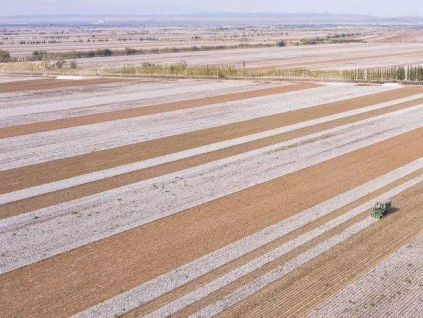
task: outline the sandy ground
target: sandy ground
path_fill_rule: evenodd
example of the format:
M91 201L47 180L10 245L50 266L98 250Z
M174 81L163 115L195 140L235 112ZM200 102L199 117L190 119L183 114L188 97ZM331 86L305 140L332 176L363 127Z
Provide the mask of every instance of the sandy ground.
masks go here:
M99 83L88 82L80 86L50 86L38 81L27 85L19 81L15 89L11 83L0 101L4 129L18 130L29 125L41 127L50 121L70 120L71 126L57 126L47 131L28 131L0 139L0 175L2 179L0 201L0 311L12 317L141 317L191 317L324 316L342 317L348 308L336 304L354 297L359 305L369 299L368 293L378 293L384 286L379 283L363 290L375 276L371 270L389 272L398 268L395 261L381 262L423 232L419 223L423 177L423 145L415 141L423 138L423 92L418 87L283 84L243 82L137 81ZM373 303L389 313L409 305L409 316L419 311L415 291L400 293L396 307L378 299ZM396 211L381 221L370 218L369 211L378 199L392 197ZM358 315L374 315L373 306L365 307ZM409 272L401 270L396 278L402 280ZM392 294L396 293L398 284L392 283Z

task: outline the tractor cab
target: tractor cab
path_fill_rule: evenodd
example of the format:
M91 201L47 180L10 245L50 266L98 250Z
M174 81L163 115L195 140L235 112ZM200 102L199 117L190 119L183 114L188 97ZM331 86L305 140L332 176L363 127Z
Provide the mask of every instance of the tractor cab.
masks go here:
M376 203L374 208L371 214L371 216L378 219L382 219L388 213L392 206L392 202L390 201L381 201Z

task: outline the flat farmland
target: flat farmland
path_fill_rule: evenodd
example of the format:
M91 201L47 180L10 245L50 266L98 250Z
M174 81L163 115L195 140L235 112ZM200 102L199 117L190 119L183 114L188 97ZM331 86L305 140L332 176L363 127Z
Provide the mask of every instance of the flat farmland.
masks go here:
M232 40L198 41L187 39L180 39L182 40L164 41L130 41L132 42L124 41L120 42L116 40L111 40L106 43L102 42L90 42L82 44L80 43L65 43L45 45L46 44L38 45L5 45L1 48L8 51L15 57L22 57L31 55L33 51L42 50L52 53L74 51L85 51L101 49L122 50L129 46L135 49L146 49L144 50L152 49L175 48L183 48L195 46L216 46L223 45L234 46L242 43L238 41ZM251 41L250 44L261 43L263 42L255 42Z
M76 60L81 67L136 65L147 63L153 63L166 65L175 64L183 61L191 65L232 65L243 66L244 62L247 68L273 67L294 68L304 67L314 69L348 69L382 67L400 65L423 64L423 44L417 43L351 43L349 44L337 44L294 46L281 48L275 47L263 48L231 49L220 51L168 53L149 55L117 56L80 59Z
M101 49L111 49L120 50L130 47L136 49L154 49L203 46L234 45L244 43L250 44L261 43L275 43L281 39L290 40L297 40L328 36L337 31L337 27L319 28L305 27L297 29L272 26L258 26L240 27L236 25L229 25L223 28L210 26L195 27L189 26L145 26L141 27L131 26L112 26L104 27L100 25L94 26L76 27L54 27L38 26L34 29L23 26L4 27L0 31L0 49L10 52L13 57L22 57L30 55L36 50L41 50L49 52L83 51ZM355 28L349 27L348 32L360 32L361 28ZM372 29L365 32L373 34Z
M318 83L208 80L204 81L100 78L64 79L8 76L0 78L0 300L0 313L6 317L279 317L380 317L380 312L415 317L422 309L415 292L422 285L419 277L421 262L415 258L421 251L423 188L423 89L418 86L335 85ZM376 201L390 197L394 204L393 212L379 222L369 215Z

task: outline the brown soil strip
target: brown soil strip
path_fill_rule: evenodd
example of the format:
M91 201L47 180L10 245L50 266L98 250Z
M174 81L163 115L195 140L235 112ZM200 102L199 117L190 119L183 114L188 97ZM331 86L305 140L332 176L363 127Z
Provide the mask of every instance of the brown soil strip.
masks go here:
M263 69L271 67L277 68L281 68L296 67L310 65L317 65L333 63L346 62L361 60L380 58L396 56L418 55L423 53L423 51L414 51L412 52L402 52L382 54L376 55L372 55L362 56L351 58L334 59L328 60L320 60L322 61L317 60L313 61L297 62L294 63L269 66L252 67L251 69Z
M423 88L407 87L399 89L370 95L289 112L221 126L134 144L71 157L32 165L4 171L0 171L0 193L5 193L73 177L161 156L231 139L282 127L310 120L398 99L422 93ZM423 100L408 102L406 105L416 105Z
M317 204L413 161L423 156L423 143L415 142L423 137L423 128L410 132L262 184L187 210L183 212L110 237L5 274L0 276L0 294L2 298L0 310L9 316L40 317L56 317L69 316L115 296L140 284L291 216Z
M423 99L421 100L404 103L337 120L294 131L223 149L160 165L153 167L132 172L70 188L14 202L0 206L0 219L9 217L80 198L138 182L166 174L171 173L232 156L245 152L276 144L285 141L305 136L314 133L341 126L377 116L414 106L423 103Z
M114 83L133 81L133 79L115 78L100 78L77 80L61 80L48 78L50 79L46 79L32 80L11 82L0 84L0 93L7 93L20 92L34 90L52 89L74 87L78 87L90 85L96 85ZM2 136L1 132L0 136Z
M0 128L0 138L5 138L55 130L86 125L116 120L155 114L171 111L191 108L233 101L284 93L307 89L321 86L321 85L310 83L300 83L296 84L275 87L244 92L226 94L210 97L206 97L190 100L167 103L149 106L139 107L87 115L60 119L43 122Z
M395 206L400 210L343 242L259 292L219 315L219 317L303 317L308 313L326 300L369 271L381 261L387 258L405 244L412 240L423 232L421 225L423 198L423 185L419 184L394 198Z
M270 243L265 246L227 264L195 280L169 292L166 294L144 305L134 309L122 316L126 318L134 318L143 316L189 293L234 269L238 268L270 251L275 249L288 242L308 232L313 230L331 220L336 218L370 200L375 198L423 173L422 169L412 174L397 181L350 204L302 227ZM198 311L237 289L241 286L248 283L269 271L304 252L369 215L369 211L358 216L332 230L327 232L270 263L217 291L199 301L172 315L173 318L180 317L186 317Z

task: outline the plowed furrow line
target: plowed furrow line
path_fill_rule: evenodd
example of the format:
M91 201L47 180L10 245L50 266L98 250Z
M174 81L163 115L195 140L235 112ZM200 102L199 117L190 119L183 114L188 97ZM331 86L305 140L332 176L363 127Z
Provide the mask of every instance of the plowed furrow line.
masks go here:
M326 60L319 60L300 62L270 66L252 67L254 69L261 69L273 67L274 68L280 68L297 67L309 65L318 65L332 63L339 63L352 61L356 61L370 59L398 56L401 55L405 56L412 55L418 55L422 53L421 51L414 51L412 52L406 52L390 53L378 55L372 55L362 56L351 58L346 58Z
M235 291L239 288L252 282L256 279L281 266L285 263L293 260L300 255L310 249L324 242L330 238L344 231L354 224L363 220L367 215L362 214L342 224L337 227L326 232L318 237L275 260L265 265L259 269L247 275L232 283L225 286L216 292L171 316L176 318L181 317L186 317L196 313L196 312L221 299ZM154 318L154 315L150 316Z
M362 100L354 99L340 103L334 103L286 113L218 127L184 134L96 152L48 162L36 164L9 170L0 171L0 178L3 182L0 186L0 193L7 193L39 185L58 181L89 173L112 168L179 152L224 141L256 134L337 114L371 106L375 103L395 100L398 94L417 94L417 91L402 91L396 90ZM307 134L372 117L393 111L403 109L421 104L423 100L420 98L381 109L377 109L343 120L334 121L333 125L323 123L312 128L308 127L295 131L253 141L258 145L246 149L254 149Z
M126 173L112 177L104 178L97 181L83 183L75 186L70 185L63 189L55 191L51 190L45 194L37 195L33 195L26 199L19 199L13 202L0 205L0 219L9 217L35 210L102 192L163 175L179 171L233 156L246 152L262 148L282 142L302 137L349 124L401 110L420 104L423 100L409 102L368 112L361 114L339 119L277 135L226 148L195 156L190 157L159 165ZM29 188L28 193L33 192Z
M386 251L372 254L369 258L362 260L359 253L355 256L361 260L355 263L355 268L346 274L342 271L347 264L338 261L338 267L333 270L341 274L335 275L325 276L329 278L333 278L332 284L328 284L321 286L320 290L317 290L314 295L306 294L298 296L303 298L300 304L292 306L286 314L286 317L302 317L311 310L318 304L322 302L343 288L349 283L359 278L363 273L363 268L366 268L366 271L369 270L381 261L389 256ZM414 238L415 234L413 233L393 243L391 253L393 253L402 246ZM384 236L385 240L389 240L389 236ZM377 246L375 244L369 248L373 249ZM407 228L401 228L405 231ZM322 275L323 271L319 273ZM333 286L330 288L327 286Z
M295 273L291 274L289 278L285 278L247 300L242 304L237 305L238 309L234 307L221 315L227 317L239 316L252 317L260 315L301 317L338 291L357 278L394 252L401 246L419 235L422 231L420 221L422 212L420 207L423 202L422 194L423 186L419 185L394 198L399 211L362 232L346 242L340 244ZM330 291L322 294L322 290L328 290L329 286L334 286ZM340 284L340 277L350 276ZM269 299L273 299L274 305L270 304ZM260 305L254 307L253 302ZM301 296L310 295L310 298Z
M387 102L391 102L397 99L405 98L422 93L423 90L408 87L376 94L313 107L226 125L182 134L120 147L90 153L57 160L30 165L0 172L0 178L3 182L0 186L0 193L5 193L38 185L57 181L81 175L158 157L220 142L263 132L311 120ZM418 102L409 101L411 106Z
M282 265L288 259L280 258L284 261L277 261L262 267L260 270L258 270L246 280L239 280L234 286L231 290L225 292L222 290L209 300L208 301L204 300L198 304L180 312L177 316L185 317L205 307L211 303L218 301L220 299L224 299L226 295L240 287L246 285L255 279L256 279L268 272ZM364 212L357 216L352 219L348 220L339 227L338 225L338 229L342 227L345 229L353 224L362 220L368 217L369 212ZM296 254L291 259L295 257L309 249L323 242L326 239L318 239L316 244L312 245L304 245L298 248L292 254ZM392 191L393 194L398 193L398 191L402 191L408 187L412 186L416 184L416 182L421 182L421 174L419 177L406 185L400 187ZM330 234L337 231L336 228L332 230L328 229L325 234L321 236L321 238L330 236L334 236L336 234ZM360 211L363 211L363 206L360 206L359 210L355 211L352 210L348 213L350 217ZM367 203L364 208L365 209L371 206ZM342 219L345 220L348 215L344 215ZM337 219L336 222L340 222ZM228 289L229 285L228 287L224 289Z
M110 121L154 114L171 111L191 108L233 101L289 92L322 86L321 85L310 83L298 83L300 84L287 85L271 88L262 89L244 92L227 94L218 96L201 98L191 100L174 102L144 107L136 107L128 109L74 117L21 125L9 127L0 128L0 138L5 138L18 136L74 127L93 124Z
M309 232L359 206L416 177L423 173L423 168L376 191L371 193L356 201L347 205L340 209L309 223L302 227L262 247L211 272L191 282L173 290L154 300L127 313L123 316L128 318L142 316L152 312L165 305L203 286L237 268L240 267L290 241L305 233ZM202 301L192 305L189 309L180 312L179 315L187 315L196 311L217 299L230 291L235 290L227 286L225 290L206 297ZM302 246L297 248L295 252L289 252L292 258L305 251L318 243L311 245L307 242ZM351 225L353 221L348 221L347 226ZM361 221L362 217L354 217ZM242 283L237 283L232 286L237 286ZM322 240L313 239L316 242ZM250 275L254 278L258 275ZM338 227L343 229L343 226ZM287 253L286 257L289 257Z
M331 287L323 286L316 293L316 295L303 295L303 303L296 306L291 307L289 312L286 317L302 317L313 308L313 303L315 307L315 305L324 301L322 300L329 298L330 296L335 294L348 284L348 283L356 280L363 274L362 270L363 266L368 266L369 268L374 266L387 257L386 252L384 251L380 253L377 253L370 258L359 262L355 265L358 269L345 274L336 276L337 280ZM394 247L398 249L412 239L413 236L407 237L400 241L394 243ZM342 272L343 268L341 266L346 264L340 263L338 268L336 269Z
M313 248L302 254L292 260L287 262L262 276L250 283L238 289L229 295L194 314L192 317L211 317L217 315L226 309L245 299L269 285L275 282L311 260L336 245L359 232L376 221L368 217L360 222L354 224L342 232L332 237Z
M0 93L11 93L27 91L31 90L54 89L72 87L78 87L90 85L95 85L115 83L133 81L141 81L143 80L138 80L118 78L93 78L95 79L72 80L43 79L30 80L24 81L13 82L0 84Z
M410 132L316 165L277 179L185 211L167 218L133 229L19 269L0 276L0 293L7 296L0 305L0 311L6 311L13 315L53 317L64 316L79 312L119 294L140 284L267 227L306 209L415 160L423 157L423 144L415 141L423 138L423 128ZM280 211L282 205L286 210Z
M359 258L360 253L356 253L355 257L360 260L355 263L355 268L359 268L346 274L342 270L346 264L343 260L339 260L336 267L331 274L333 278L334 284L332 285L327 283L319 288L313 296L308 293L303 291L303 293L297 296L302 297L301 303L292 305L287 312L287 318L292 316L296 317L300 311L304 311L312 302L327 297L338 286L345 286L345 282L351 281L354 276L355 278L360 271L361 274L362 267L369 263L375 262L379 262L382 257L386 256L385 252L372 254L369 258L365 259ZM393 243L398 248L404 244L409 239L408 237L404 239ZM318 273L318 275L323 275L328 271L323 267ZM288 305L288 303L282 304L281 302L277 307L282 308ZM374 249L378 243L375 243L369 247L370 250ZM309 282L304 281L304 285L303 289L308 287ZM388 236L384 236L385 239L388 239Z
M219 316L232 316L232 310L234 310L239 306L258 295L260 296L266 288L270 288L279 281L275 281L262 289L251 295L247 298L242 299L239 304L235 304L232 308L229 308L222 312ZM296 283L300 292L295 296L304 298L308 296L307 292L307 288L309 288L310 282L302 277L296 280ZM269 311L275 311L276 309L283 308L288 311L287 307L295 306L295 304L292 304L290 299L283 299L282 301L269 304L268 303ZM280 278L280 280L285 279L289 279L289 275L299 270L307 272L309 263L305 263L305 264ZM236 313L235 316L242 315L248 315L249 311L252 310L255 305L259 306L257 302L254 301L254 305L251 301L249 308L243 308L242 313ZM342 274L333 274L337 272L332 272L332 276L333 275L337 277L342 276ZM319 269L318 273L324 272L324 269ZM369 218L368 214L362 216L365 218ZM341 259L337 264L338 267L342 261ZM273 297L272 299L274 302L275 300ZM309 261L310 263L313 259ZM252 316L254 317L254 313Z

